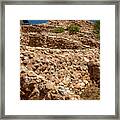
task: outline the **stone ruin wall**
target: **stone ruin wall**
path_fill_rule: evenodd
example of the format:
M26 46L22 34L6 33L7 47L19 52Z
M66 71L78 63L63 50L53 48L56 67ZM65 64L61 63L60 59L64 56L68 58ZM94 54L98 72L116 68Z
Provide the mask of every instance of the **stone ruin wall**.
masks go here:
M36 97L31 97L30 93L34 90L35 86L36 84L37 88L42 88L43 84L46 84L47 87L42 89L40 94L43 94L40 96L45 96L46 94L46 99L50 99L50 98L47 92L51 90L53 86L49 86L47 82L49 82L46 80L55 81L56 86L60 84L62 82L65 86L69 86L71 89L74 88L73 92L75 93L78 98L76 99L86 99L88 98L93 99L95 95L98 100L100 92L98 88L100 87L100 66L99 57L100 53L99 48L100 48L100 44L99 42L94 40L94 36L91 37L87 36L83 40L81 39L76 41L72 41L67 38L68 37L63 38L60 36L56 37L42 34L44 32L50 32L50 30L54 28L53 23L56 22L54 25L62 26L66 26L70 23L67 21L64 23L59 22L55 21L49 21L49 25L38 25L34 26L26 25L21 26L21 67L21 86L26 86L28 88L28 92L24 87L22 89L22 91L26 94L21 96L25 99L29 97L32 99L44 99L39 97L40 95L36 95ZM57 95L56 97L54 93L50 93L52 94L52 99L58 99L56 98L63 99L60 94L59 98ZM83 50L86 46L86 44L89 49L87 52ZM82 94L79 93L79 89L83 90ZM66 94L61 91L62 90L57 90L62 94ZM31 81L31 82L27 84L28 79L32 80ZM70 98L69 94L65 99L70 99ZM65 81L64 78L68 79L69 82ZM83 21L83 26L86 22ZM83 84L83 86L81 86L81 81ZM34 71L34 75L32 72L30 71ZM55 77L54 73L57 73ZM24 49L26 50L28 51L24 51ZM24 56L26 56L26 60ZM22 66L26 66L25 68ZM56 76L58 79L56 80ZM88 24L90 25L89 21ZM56 92L55 90L52 91ZM41 84L39 84L40 81ZM74 20L73 23L75 22ZM91 28L92 30L92 25ZM75 95L70 95L73 96Z

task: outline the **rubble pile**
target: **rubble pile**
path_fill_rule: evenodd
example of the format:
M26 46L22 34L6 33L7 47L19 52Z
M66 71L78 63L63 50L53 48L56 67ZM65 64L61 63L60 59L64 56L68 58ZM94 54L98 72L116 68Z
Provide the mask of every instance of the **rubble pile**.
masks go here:
M93 31L94 25L88 21L79 20L73 21L75 20L52 20L47 23L49 24L31 25L21 25L20 48L20 96L21 100L100 100L100 43L94 35ZM62 33L54 33L50 31L57 26L61 26L65 28L73 23L79 25L81 29L76 34L70 35L68 31L66 30Z

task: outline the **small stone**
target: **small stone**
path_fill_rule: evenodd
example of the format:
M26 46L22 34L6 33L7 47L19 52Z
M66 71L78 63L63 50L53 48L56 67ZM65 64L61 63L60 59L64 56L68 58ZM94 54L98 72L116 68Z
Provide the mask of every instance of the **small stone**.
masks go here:
M80 90L79 94L81 95L82 93Z
M56 50L57 55L60 51L59 49L56 49Z
M60 81L61 80L57 79L55 81L56 84L60 83Z
M66 90L66 94L69 94L71 91L70 90Z
M83 92L84 92L84 89L80 90Z
M33 52L36 50L33 48L31 48L30 51Z
M89 59L85 57L84 56L84 60L87 62L89 62Z
M26 56L23 58L26 60L28 60L28 57Z
M45 80L45 78L43 76L39 75L37 75L37 79Z
M87 84L88 84L88 81L87 80L83 80L84 83Z
M47 82L46 84L46 88L49 89L54 89L54 83L52 82Z
M32 80L32 78L30 83L32 84L35 83L36 85L36 80Z
M81 84L80 82L80 86L83 87L86 85L82 82Z
M87 70L87 69L86 65L84 68L83 66L83 70Z
M66 85L69 83L68 81L64 80L61 82Z
M23 64L27 65L29 63L29 59L28 61L27 59L23 61Z
M72 91L72 88L69 89Z
M48 51L52 54L53 54L53 51L52 50Z
M82 83L82 80L79 80L80 83Z
M74 97L71 97L71 100L78 100Z
M63 86L65 85L61 82L60 81L59 85Z
M36 67L39 67L41 65L37 63L33 65Z
M35 79L37 80L35 81L40 83L41 81L41 79Z
M65 95L66 91L65 93L65 88L63 86L59 86L58 91L61 93L59 94Z
M85 75L85 71L83 71L81 73L83 77Z
M31 54L30 53L29 58L33 58L34 56L35 55Z
M30 91L27 87L26 90L26 91Z
M23 58L25 56L22 54L20 54L20 58Z
M57 92L54 90L51 92L55 94Z
M38 63L42 61L38 58L37 60L36 58L36 62L38 62Z
M60 87L57 89L62 90L64 91L65 90L63 86L59 86Z
M21 72L27 72L28 71L26 67L25 66L21 66Z
M29 71L28 74L29 77L33 77L36 76L34 72L33 71Z
M82 83L77 83L75 86L75 88L79 89L81 84Z

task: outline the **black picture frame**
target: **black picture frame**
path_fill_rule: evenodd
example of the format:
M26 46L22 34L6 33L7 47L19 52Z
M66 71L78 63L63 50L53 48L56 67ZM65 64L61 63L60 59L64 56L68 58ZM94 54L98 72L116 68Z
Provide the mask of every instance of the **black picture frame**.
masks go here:
M6 1L2 0L0 4L1 4L1 30L0 34L1 38L1 46L0 53L1 51L0 60L0 74L0 106L0 118L3 119L103 119L107 120L108 119L114 120L119 120L120 118L119 114L120 114L119 108L120 110L119 99L120 101L119 94L119 73L119 56L120 58L119 51L119 34L120 23L119 19L120 9L120 1L116 0L97 0L91 1L86 0L82 1L82 0L75 1L71 0L67 1L49 1L51 0L45 1L11 1ZM5 115L5 5L115 5L115 115Z

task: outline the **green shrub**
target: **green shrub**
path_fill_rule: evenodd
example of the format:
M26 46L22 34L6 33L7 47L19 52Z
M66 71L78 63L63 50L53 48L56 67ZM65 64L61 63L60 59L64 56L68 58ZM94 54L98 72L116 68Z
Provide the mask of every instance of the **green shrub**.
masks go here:
M100 20L96 20L94 28L94 31L93 31L96 35L97 38L100 39Z
M68 28L69 33L73 34L79 32L80 28L78 25L72 24L71 24Z
M61 33L65 31L63 27L58 27L54 29L51 31L54 33Z

